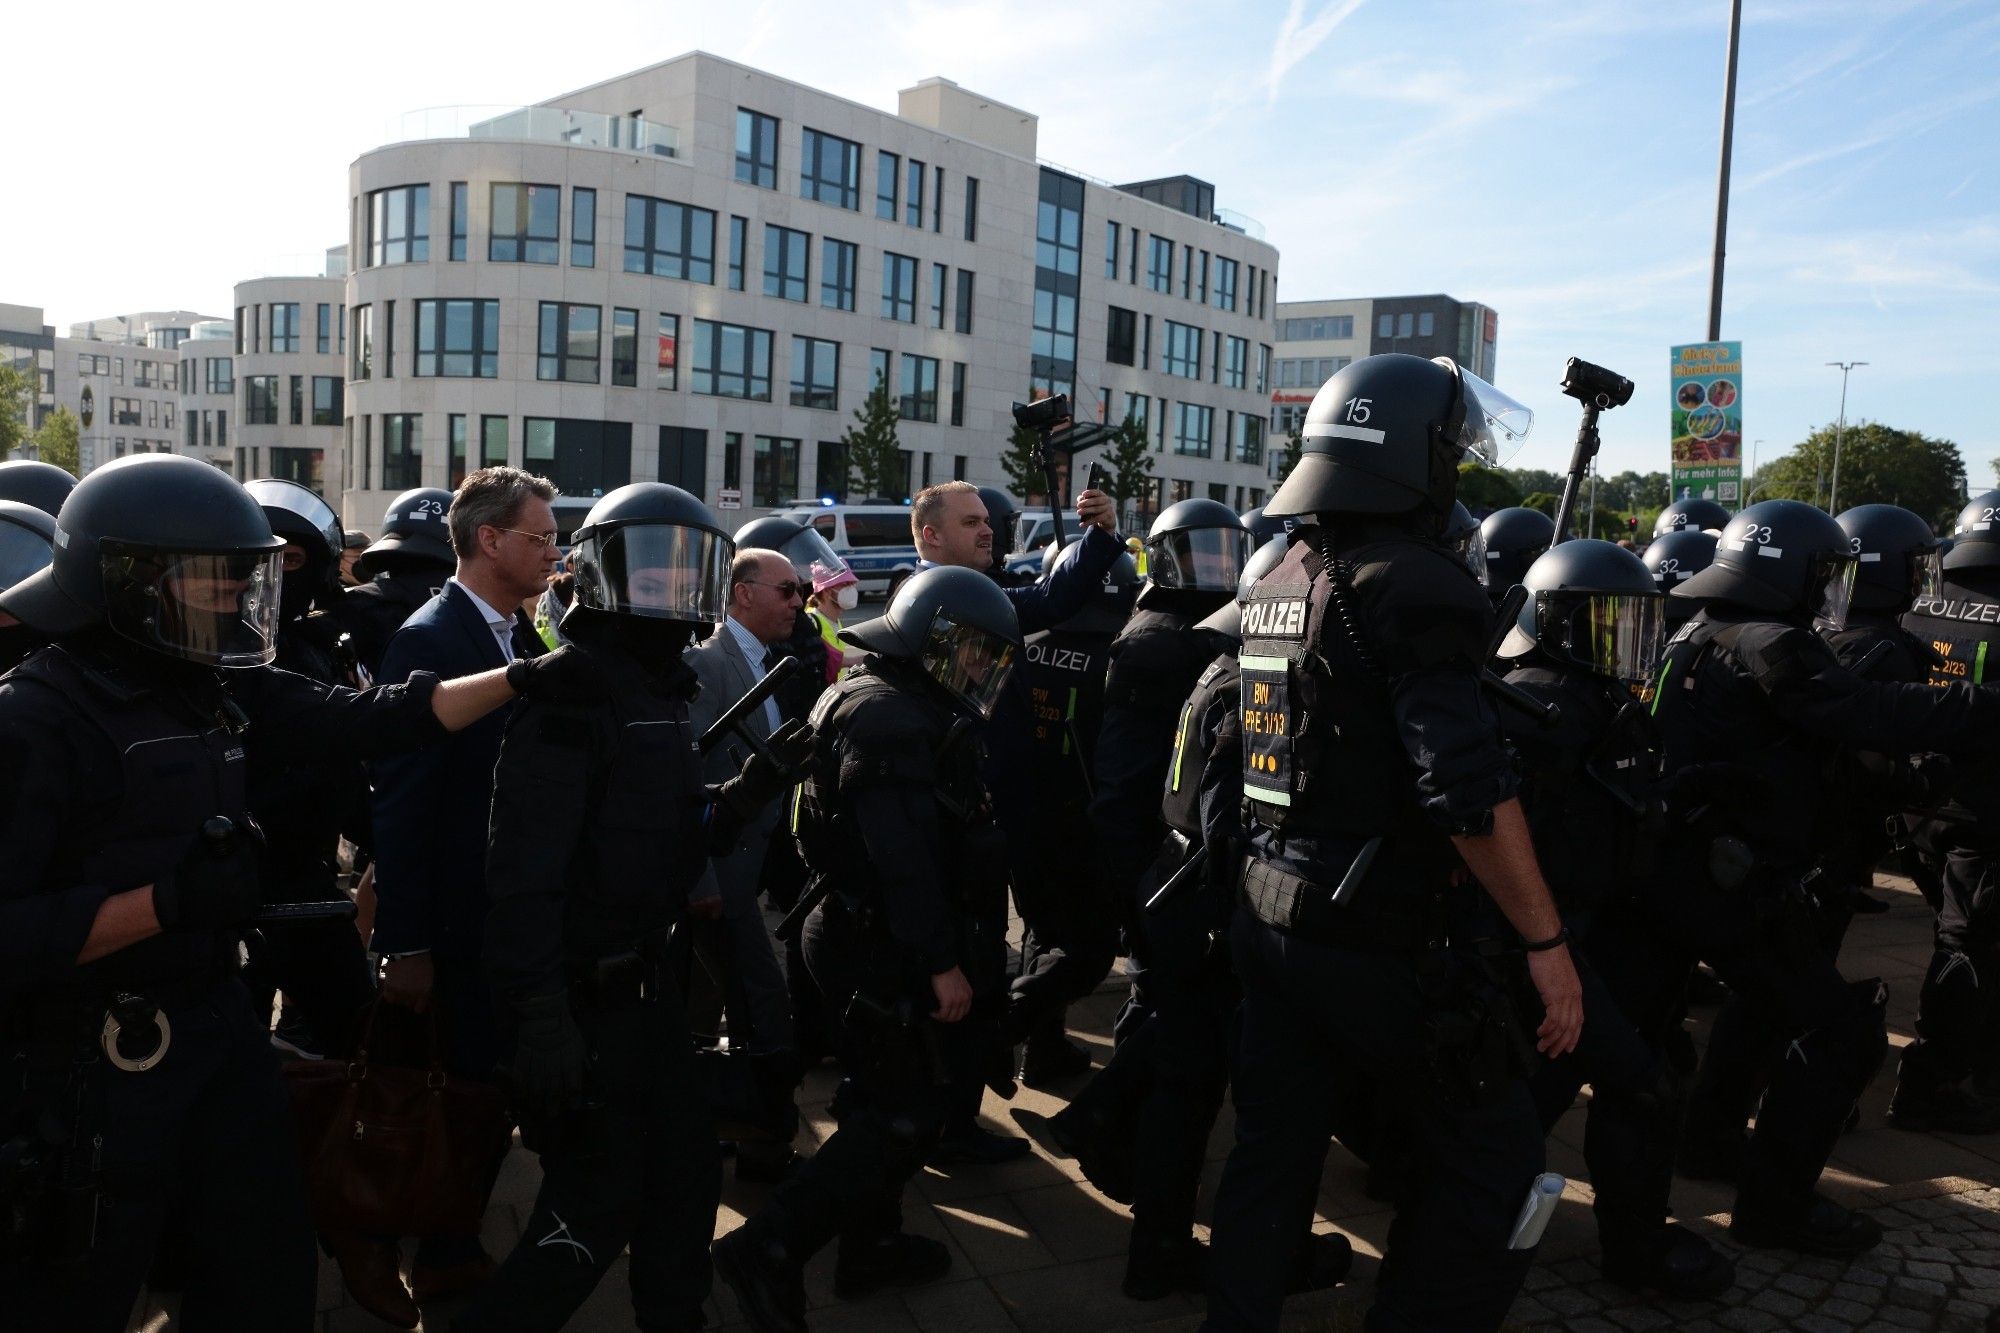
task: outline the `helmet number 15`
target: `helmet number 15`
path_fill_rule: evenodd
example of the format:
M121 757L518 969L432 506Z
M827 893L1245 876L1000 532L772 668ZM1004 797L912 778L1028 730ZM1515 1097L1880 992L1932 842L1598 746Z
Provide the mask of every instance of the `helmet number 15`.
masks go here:
M1347 401L1344 414L1345 420L1359 424L1365 423L1370 419L1372 398L1354 398Z

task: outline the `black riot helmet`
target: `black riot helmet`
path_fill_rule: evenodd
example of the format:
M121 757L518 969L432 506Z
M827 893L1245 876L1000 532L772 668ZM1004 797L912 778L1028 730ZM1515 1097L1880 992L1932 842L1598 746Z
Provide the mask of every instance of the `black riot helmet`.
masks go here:
M366 583L380 574L426 571L439 567L449 570L456 564L446 518L454 495L450 491L435 487L406 490L392 501L385 512L381 535L356 559L355 577Z
M64 501L77 484L76 478L57 465L31 460L0 460L0 500L30 505L54 518Z
M1098 591L1091 596L1083 609L1063 623L1063 627L1087 632L1105 630L1115 633L1129 618L1142 584L1135 561L1130 554L1121 551L1104 576ZM1041 577L1047 580L1059 565L1075 559L1081 544L1073 541L1059 549L1051 543L1044 547L1041 558Z
M1529 567L1554 544L1555 530L1553 519L1537 510L1517 506L1496 510L1481 523L1481 540L1484 546L1482 580L1495 595L1499 594L1522 582Z
M737 530L734 540L736 549L767 549L785 555L800 578L807 581L808 589L830 583L843 574L852 574L849 566L820 532L806 523L779 514L753 520Z
M1257 583L1272 572L1285 559L1290 543L1288 535L1280 534L1260 544L1246 562L1233 599L1197 624L1197 628L1214 630L1240 643L1242 638L1241 621L1242 608L1248 601Z
M981 486L976 489L980 499L986 510L989 524L994 535L991 548L993 566L997 569L1003 566L1014 542L1018 516L1018 509L1012 497L1004 490L990 486Z
M244 489L261 505L273 532L288 547L283 558L282 613L287 620L304 616L317 604L326 604L339 594L338 564L345 540L337 515L322 497L294 481L276 479L258 479L244 483ZM300 549L298 557L291 554L292 545Z
M1642 555L1642 561L1652 574L1658 591L1669 596L1678 585L1706 569L1713 562L1717 546L1717 537L1700 529L1684 529L1667 533L1653 539Z
M1440 533L1440 540L1455 552L1471 571L1484 582L1486 577L1485 544L1482 527L1462 502L1454 501Z
M1253 548L1259 549L1274 537L1288 534L1294 525L1294 519L1269 514L1264 506L1248 510L1241 515L1240 522L1251 535Z
M1691 530L1698 531L1720 532L1729 523L1730 515L1727 509L1715 501L1698 498L1687 498L1674 501L1663 509L1656 518L1653 535L1658 537L1670 532Z
M1796 619L1807 618L1826 629L1844 628L1856 569L1849 538L1834 519L1818 508L1801 502L1780 499L1759 502L1733 516L1719 538L1714 561L1707 569L1677 586L1672 595L1733 604Z
M1939 543L1929 524L1916 513L1893 504L1858 505L1838 515L1836 521L1848 538L1856 564L1852 606L1861 610L1899 614L1908 610L1917 595L1926 588L1936 589L1942 582Z
M1455 497L1460 460L1469 457L1497 466L1527 434L1533 413L1450 361L1392 353L1361 358L1340 370L1320 387L1302 425L1300 461L1266 506L1266 513L1292 517L1321 513L1405 514L1422 507L1440 521Z
M1551 659L1628 683L1648 682L1657 667L1664 638L1665 600L1646 565L1633 553L1605 540L1576 539L1554 546L1534 561L1522 581L1529 595L1498 653L1513 660L1538 650Z
M122 457L95 470L68 496L57 519L53 562L0 595L0 608L47 637L58 638L101 624L117 635L159 654L218 667L262 666L273 660L279 612L281 546L257 502L225 472L194 459L167 453Z
M962 708L983 719L990 718L1023 641L1011 600L984 572L953 566L934 566L916 572L900 586L881 617L839 632L843 639L871 653L912 663Z
M1198 591L1234 591L1249 551L1250 537L1233 511L1217 500L1192 498L1173 503L1154 521L1146 540L1149 579L1156 587Z
M1974 497L1957 515L1948 549L1943 552L1942 567L1947 570L2000 566L2000 490L1991 490Z
M729 592L729 571L736 546L706 505L685 490L660 482L638 482L617 488L596 501L574 534L569 560L576 581L569 615L593 612L694 626L714 625L725 616Z
M52 559L55 536L55 517L32 505L0 499L0 590L14 586L49 565Z

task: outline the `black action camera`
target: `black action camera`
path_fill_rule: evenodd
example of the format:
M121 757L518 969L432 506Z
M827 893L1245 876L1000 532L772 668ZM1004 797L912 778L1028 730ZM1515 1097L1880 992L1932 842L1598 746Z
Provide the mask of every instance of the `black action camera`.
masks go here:
M1631 397L1635 386L1631 381L1606 368L1572 357L1567 362L1561 388L1565 394L1603 411L1624 405Z
M1015 403L1012 407L1012 413L1017 425L1044 434L1057 430L1071 418L1071 403L1068 394L1045 397L1029 404Z

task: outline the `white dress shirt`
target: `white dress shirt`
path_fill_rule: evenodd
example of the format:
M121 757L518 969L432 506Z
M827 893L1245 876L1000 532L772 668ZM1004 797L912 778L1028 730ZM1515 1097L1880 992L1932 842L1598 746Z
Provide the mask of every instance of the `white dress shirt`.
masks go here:
M750 665L753 678L760 680L767 670L765 663L772 650L732 616L726 616L724 624L731 633ZM774 733L781 724L779 710L774 698L766 697L763 707L768 730Z
M455 585L468 596L485 621L495 640L502 665L512 661L516 655L513 645L514 618L494 609L466 584L453 576L447 582Z

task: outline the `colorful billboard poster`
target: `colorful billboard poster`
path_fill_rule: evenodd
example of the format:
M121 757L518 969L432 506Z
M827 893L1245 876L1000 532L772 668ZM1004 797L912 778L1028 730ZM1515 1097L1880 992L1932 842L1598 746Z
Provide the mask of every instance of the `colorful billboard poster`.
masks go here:
M1670 379L1672 402L1671 482L1674 498L1706 498L1734 509L1740 504L1742 479L1742 358L1740 341L1678 345L1671 348Z

